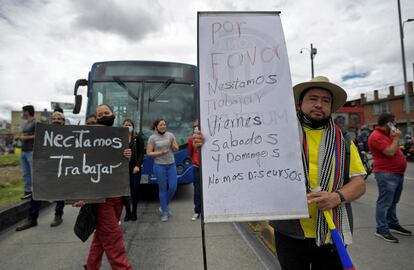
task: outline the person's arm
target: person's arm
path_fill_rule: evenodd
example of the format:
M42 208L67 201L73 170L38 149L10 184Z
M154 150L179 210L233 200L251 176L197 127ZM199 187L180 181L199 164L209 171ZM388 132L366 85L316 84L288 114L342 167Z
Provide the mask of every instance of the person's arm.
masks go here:
M137 162L135 167L136 167L140 168L143 162L144 154L144 142L141 136L139 134L136 138L136 150Z
M188 139L188 144L187 142L188 148L188 154L192 159L194 151L193 143L193 139L191 135Z
M171 141L171 147L173 152L175 152L179 150L179 148L174 135L173 134Z
M23 141L27 141L34 140L35 136L36 135L20 135L19 138L19 140Z
M195 147L200 149L203 145L205 142L204 136L202 135L201 131L194 131L192 138L193 136L193 146L195 146Z
M123 150L123 156L129 160L127 161L130 161L132 154L132 152L130 148L127 148Z
M382 151L383 154L389 157L390 157L394 156L397 151L399 151L399 142L401 135L401 131L398 129L394 130L396 131L391 132L392 141L391 145L390 145Z
M316 203L317 207L322 211L331 209L337 206L341 203L341 199L340 195L336 192L318 191L320 192L312 192L307 195L308 203ZM365 183L363 176L355 176L351 177L350 181L340 189L338 191L344 196L345 202L349 203L357 199L362 196L365 192L366 188Z
M163 155L169 152L168 148L164 149L160 151L154 151L154 147L153 144L147 144L147 151L146 151L148 156L153 157L158 157Z

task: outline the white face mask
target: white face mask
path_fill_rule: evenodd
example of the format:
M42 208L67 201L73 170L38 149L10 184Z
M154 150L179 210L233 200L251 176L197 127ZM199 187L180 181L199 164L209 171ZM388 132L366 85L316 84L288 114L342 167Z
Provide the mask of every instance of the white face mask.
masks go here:
M128 129L131 134L134 130L135 129L131 126L128 126Z

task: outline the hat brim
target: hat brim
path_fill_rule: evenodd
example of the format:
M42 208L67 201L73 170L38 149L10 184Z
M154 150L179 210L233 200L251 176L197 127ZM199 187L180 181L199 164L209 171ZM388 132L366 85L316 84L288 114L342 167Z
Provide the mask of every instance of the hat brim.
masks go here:
M299 102L299 98L304 91L310 88L320 88L325 89L331 92L332 96L332 113L334 113L335 112L345 104L347 99L347 94L345 90L337 85L329 82L304 82L298 84L293 87L295 103L298 104Z

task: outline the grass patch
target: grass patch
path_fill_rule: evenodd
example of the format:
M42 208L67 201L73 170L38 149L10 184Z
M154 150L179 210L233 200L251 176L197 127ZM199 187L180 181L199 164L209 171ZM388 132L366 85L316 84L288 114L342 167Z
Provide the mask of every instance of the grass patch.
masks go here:
M20 197L22 196L23 192L23 182L21 179L17 179L11 181L0 183L0 208L4 208L20 201Z
M7 155L0 155L0 166L18 166L20 163L20 156L16 154L9 154Z

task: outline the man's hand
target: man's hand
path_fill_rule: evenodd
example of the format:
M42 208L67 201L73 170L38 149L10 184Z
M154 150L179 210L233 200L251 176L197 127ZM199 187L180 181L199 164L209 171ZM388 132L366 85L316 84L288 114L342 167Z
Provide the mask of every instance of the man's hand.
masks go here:
M199 131L194 131L193 136L192 134L193 140L193 146L197 148L201 148L205 141L203 136L201 132Z
M129 148L125 149L124 149L123 153L124 157L128 159L129 160L131 159L132 153L131 149Z
M137 166L136 165L133 169L133 173L135 174L139 172L140 170L141 169Z
M74 203L73 206L76 207L81 207L85 205L86 203L84 201L80 200L79 201Z
M394 139L399 140L401 136L401 131L398 129L393 130L395 131L391 131L391 137Z
M323 211L325 210L329 210L337 206L341 203L341 200L339 194L332 192L321 191L319 192L312 192L308 194L307 195L308 204L315 203L318 208Z

